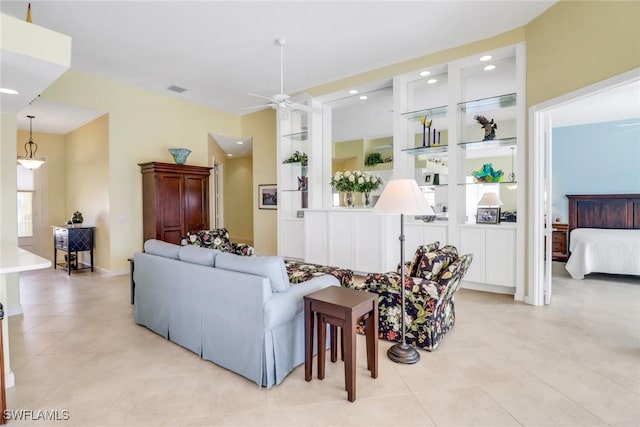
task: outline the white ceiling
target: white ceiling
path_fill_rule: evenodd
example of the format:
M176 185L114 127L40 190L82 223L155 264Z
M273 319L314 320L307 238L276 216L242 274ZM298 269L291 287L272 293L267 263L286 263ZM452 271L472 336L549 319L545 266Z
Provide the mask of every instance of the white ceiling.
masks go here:
M72 55L71 68L236 114L244 107L255 105L256 99L246 94L272 95L279 92L279 49L275 42L277 36L288 39L284 50L285 92L294 93L363 72L493 36L524 25L553 5L557 1L350 1L284 1L56 1L31 1L33 23L72 37ZM28 129L26 114L35 114L34 131L66 133L106 113L50 103L39 99L19 113L18 128ZM0 4L1 13L25 19L28 1L3 0ZM224 149L237 154L247 149L236 144L237 136L214 135ZM187 88L180 94L166 90L171 85ZM606 103L608 113L622 102ZM555 123L570 123L558 114ZM595 113L602 119L605 113Z
M511 2L474 0L470 1L359 1L347 2L325 1L250 2L242 1L31 1L33 23L72 37L72 69L93 74L237 114L241 108L255 105L255 100L248 93L271 95L279 91L279 50L274 41L278 37L285 37L285 92L293 93L366 71L499 34L524 25L553 5L555 1L525 1ZM28 2L4 0L0 3L0 12L24 19ZM186 88L186 92L178 94L166 90L171 84ZM56 120L64 123L65 117Z

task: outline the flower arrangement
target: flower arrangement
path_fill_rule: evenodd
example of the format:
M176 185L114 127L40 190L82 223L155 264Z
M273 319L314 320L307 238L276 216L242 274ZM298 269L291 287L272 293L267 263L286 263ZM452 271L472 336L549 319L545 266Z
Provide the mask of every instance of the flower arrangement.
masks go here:
M343 192L369 192L377 190L382 184L382 179L378 176L357 170L355 171L338 171L332 178L330 184L335 190Z
M291 156L283 161L283 164L294 163L301 163L301 166L307 166L308 164L308 156L307 154L303 152L295 151Z

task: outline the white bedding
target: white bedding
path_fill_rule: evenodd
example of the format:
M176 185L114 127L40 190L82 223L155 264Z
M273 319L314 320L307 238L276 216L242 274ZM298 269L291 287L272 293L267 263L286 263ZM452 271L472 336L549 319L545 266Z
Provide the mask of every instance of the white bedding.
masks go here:
M570 238L570 257L566 264L566 269L574 279L583 279L585 274L596 272L600 273L634 275L640 276L640 230L601 229L579 228L571 231Z

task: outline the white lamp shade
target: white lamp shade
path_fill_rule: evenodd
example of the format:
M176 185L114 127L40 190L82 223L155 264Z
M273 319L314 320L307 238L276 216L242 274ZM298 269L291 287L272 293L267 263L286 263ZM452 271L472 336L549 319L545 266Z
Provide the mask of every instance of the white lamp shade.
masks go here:
M500 198L497 193L493 192L487 192L489 193L484 193L484 194L481 198L478 203L478 206L485 206L489 207L496 206L502 206L503 204Z
M393 214L424 215L433 213L415 179L398 179L388 181L384 189L373 210L377 214Z

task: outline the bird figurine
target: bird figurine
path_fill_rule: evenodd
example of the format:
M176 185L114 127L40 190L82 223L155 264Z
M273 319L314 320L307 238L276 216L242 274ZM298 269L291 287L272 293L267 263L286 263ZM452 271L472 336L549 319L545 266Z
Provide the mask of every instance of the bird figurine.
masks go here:
M490 121L484 116L482 115L477 115L473 118L481 125L484 130L484 136L483 140L493 140L495 137L495 130L497 129L497 125L492 118Z

